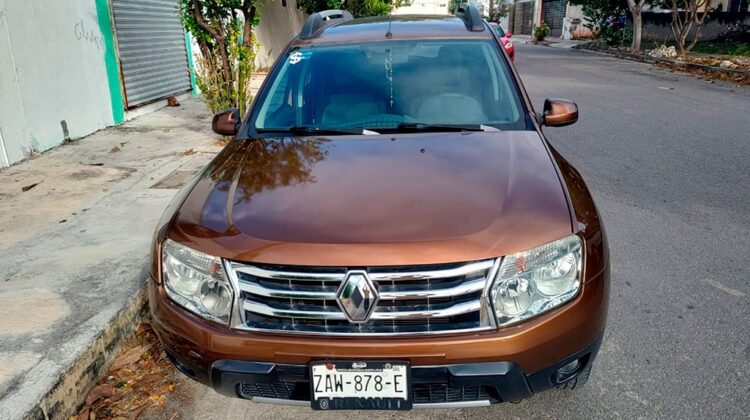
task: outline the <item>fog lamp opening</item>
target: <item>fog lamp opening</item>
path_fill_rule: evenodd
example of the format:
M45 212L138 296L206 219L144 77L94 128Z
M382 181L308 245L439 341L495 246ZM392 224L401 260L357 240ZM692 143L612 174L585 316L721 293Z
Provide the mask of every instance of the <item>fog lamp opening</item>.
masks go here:
M552 384L561 384L572 379L584 370L588 362L589 356L588 354L574 360L568 362L555 370L551 377Z

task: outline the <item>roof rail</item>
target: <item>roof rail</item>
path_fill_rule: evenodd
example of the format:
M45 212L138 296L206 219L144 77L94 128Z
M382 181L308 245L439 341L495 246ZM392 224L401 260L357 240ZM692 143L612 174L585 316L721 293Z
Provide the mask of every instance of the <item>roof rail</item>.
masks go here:
M298 36L301 39L306 39L313 38L319 30L334 23L347 21L353 19L351 13L345 10L332 9L314 13L309 16L305 22Z
M482 17L477 7L473 5L466 3L460 3L456 10L455 15L463 20L466 26L469 31L478 32L484 31L484 25Z

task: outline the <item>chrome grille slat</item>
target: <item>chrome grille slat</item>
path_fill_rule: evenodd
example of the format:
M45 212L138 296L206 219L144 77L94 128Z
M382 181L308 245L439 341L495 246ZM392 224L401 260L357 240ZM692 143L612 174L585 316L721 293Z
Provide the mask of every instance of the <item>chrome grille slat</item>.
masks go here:
M488 270L492 268L493 260L487 260L478 262L466 264L458 267L440 270L407 272L401 273L393 273L377 272L369 273L370 278L374 281L378 281L389 280L395 282L407 280L420 280L437 279L464 276L471 274Z
M239 265L233 264L233 269L238 272L248 274L255 277L272 279L296 281L312 281L310 282L322 281L341 282L344 278L346 273L328 273L300 272L274 271L268 270L254 266L246 265Z
M242 291L248 292L254 295L269 297L296 299L325 300L336 300L336 287L326 286L318 287L316 292L315 287L303 288L298 286L296 287L290 284L287 288L275 288L265 287L255 283L248 283L242 282L238 285Z
M459 315L480 310L480 302L478 298L476 301L468 302L450 306L444 309L431 309L428 303L424 309L410 310L376 310L370 317L371 320L427 319L428 320L432 318L442 318ZM243 304L244 309L248 311L268 316L291 318L301 318L335 320L347 320L346 316L341 311L319 311L300 309L275 308L260 302L246 300Z
M336 300L336 286L331 286L314 287L294 286L289 284L287 288L279 288L265 287L256 283L248 283L242 282L239 284L240 290L248 292L254 295L270 297L297 299L326 300ZM402 290L395 290L397 286L387 286L386 290L381 289L380 294L381 300L425 299L450 297L483 290L486 280L482 277L464 282L456 286L447 288L419 290L420 289Z
M318 267L276 266L265 264L253 265L227 261L225 266L239 291L237 310L233 327L239 329L305 334L358 335L444 333L489 329L485 296L487 280L496 265L496 259L472 262L426 266L374 267L367 269L356 267ZM380 298L368 320L358 323L351 323L337 301L337 292L351 270L361 272L366 271Z

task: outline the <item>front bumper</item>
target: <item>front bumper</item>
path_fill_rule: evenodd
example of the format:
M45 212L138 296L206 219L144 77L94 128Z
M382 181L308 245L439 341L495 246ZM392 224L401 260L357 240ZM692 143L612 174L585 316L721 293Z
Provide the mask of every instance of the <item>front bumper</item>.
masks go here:
M523 369L515 363L503 361L499 362L456 364L440 366L415 366L411 368L411 392L414 408L443 408L476 407L510 401L517 401L570 380L593 363L603 338L599 336L580 351L534 374L526 375ZM201 375L173 354L168 353L170 358L183 373L210 385L218 392L226 396L246 398L259 402L291 405L310 406L309 369L307 365L291 365L233 360L218 360L213 363L207 376ZM563 374L558 369L576 360L580 362L576 371Z
M608 294L609 272L606 268L586 281L577 297L560 308L517 325L490 331L432 336L398 337L337 337L290 335L233 330L202 319L182 309L166 296L163 287L151 280L148 285L152 324L171 359L183 373L228 395L250 398L257 401L280 401L309 405L308 364L316 360L405 360L411 364L414 402L418 408L423 404L485 405L496 402L515 401L555 385L560 379L555 370L575 359L590 363L597 352L606 321Z

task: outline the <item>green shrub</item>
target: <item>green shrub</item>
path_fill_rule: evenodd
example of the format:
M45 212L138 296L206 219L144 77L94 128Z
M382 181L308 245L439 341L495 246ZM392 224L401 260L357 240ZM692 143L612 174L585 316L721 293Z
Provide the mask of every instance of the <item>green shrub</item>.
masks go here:
M548 25L544 22L540 24L535 26L533 32L533 34L535 41L539 42L544 41L545 37L549 35L550 31L550 29Z
M599 38L603 40L607 45L612 47L629 46L632 42L633 33L631 27L626 24L624 17L618 18L611 18L600 28Z

